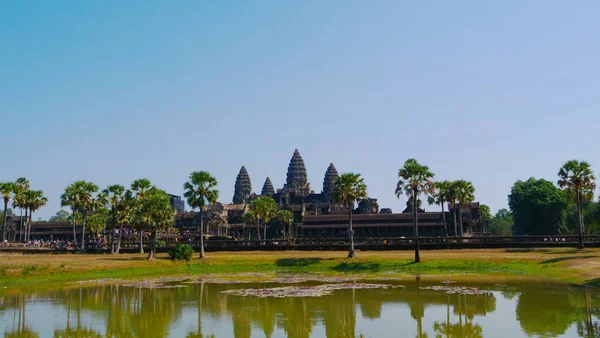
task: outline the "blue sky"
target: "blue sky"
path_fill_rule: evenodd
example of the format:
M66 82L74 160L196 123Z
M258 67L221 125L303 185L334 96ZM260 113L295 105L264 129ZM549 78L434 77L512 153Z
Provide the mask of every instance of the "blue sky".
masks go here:
M524 1L221 1L0 1L0 126L5 149L0 172L0 181L28 177L34 189L44 189L50 204L35 216L48 217L59 209L59 197L65 186L78 179L91 180L102 187L114 183L127 184L143 176L170 193L182 194L182 185L192 170L207 170L218 178L222 202L231 202L236 173L245 164L257 193L268 175L277 189L284 184L287 166L295 148L301 150L313 188L320 192L325 169L332 161L340 172L360 172L365 178L370 196L379 199L380 205L400 212L406 202L393 196L398 169L410 156L429 166L439 179L469 179L475 184L477 201L490 205L493 211L507 206L507 196L514 181L534 176L554 180L561 163L571 158L584 159L600 169L600 81L600 1Z

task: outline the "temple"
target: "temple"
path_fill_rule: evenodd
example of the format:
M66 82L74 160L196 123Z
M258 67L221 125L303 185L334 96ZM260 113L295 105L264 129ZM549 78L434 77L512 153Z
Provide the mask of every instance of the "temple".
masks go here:
M220 203L205 207L205 234L213 236L226 236L227 238L254 239L257 225L244 223L244 214L249 210L251 201L260 196L272 196L280 210L290 210L293 214L293 224L287 228L286 234L301 238L338 238L347 236L348 218L348 210L333 200L334 182L340 175L332 162L325 170L321 192L317 193L312 188L308 178L306 166L300 153L296 148L289 162L285 183L282 188L275 190L270 177L265 178L260 195L253 193L250 175L245 166L241 167L235 181L232 203ZM413 205L411 200L406 201L406 208L400 213L393 213L391 208L380 208L377 199L367 198L359 201L352 211L355 237L413 237L412 213ZM448 205L445 213L437 211L429 212L422 207L422 200L417 200L419 232L420 236L461 236L460 230L455 231L452 205ZM175 219L175 228L184 233L197 233L200 220L200 212L184 212L184 203L180 196L170 195L171 203L177 212ZM479 202L454 207L462 214L464 236L478 235L487 233L486 223L479 221ZM31 238L43 238L68 239L72 238L72 225L68 223L41 222L32 224ZM18 239L23 220L20 216L8 218L8 238ZM281 225L276 220L272 220L268 229L267 238L280 238L283 233Z
M347 208L333 201L333 183L340 176L333 162L326 168L321 193L316 193L309 182L305 163L298 149L295 149L288 166L285 183L282 188L275 190L270 177L265 179L260 195L252 192L250 176L246 168L242 166L236 179L232 204L218 203L207 208L207 222L213 226L208 229L214 235L228 235L249 238L256 225L244 223L243 214L249 210L250 202L259 196L269 196L275 200L279 209L290 210L294 216L294 223L289 232L297 237L345 237L348 224ZM353 212L353 222L356 237L378 237L405 236L413 236L412 217L413 204L411 200L406 202L406 208L400 213L393 213L391 208L379 208L377 199L368 198L360 200ZM428 212L423 209L421 199L417 204L420 236L432 236L461 235L455 232L452 213L446 210L445 215L438 211ZM473 203L459 207L462 214L464 234L469 235L486 232L485 225L478 221L479 203ZM269 228L269 237L278 238L280 227L273 226ZM179 226L191 229L191 224L185 225L185 215L181 215Z

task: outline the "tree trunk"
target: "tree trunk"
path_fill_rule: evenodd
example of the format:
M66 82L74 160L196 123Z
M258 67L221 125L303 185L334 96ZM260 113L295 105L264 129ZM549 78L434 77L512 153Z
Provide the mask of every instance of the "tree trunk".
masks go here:
M417 214L418 206L417 199L416 190L417 189L413 188L413 224L414 230L415 252L415 263L419 263L420 261L420 253L419 240L418 225Z
M203 229L204 225L204 212L201 208L200 215L201 213L200 226L200 257L202 260L205 256L204 249Z
M157 233L158 233L157 229L154 229L153 232L152 236L151 249L148 256L148 260L154 260L156 257L156 253L157 237Z
M143 246L143 233L142 229L140 229L139 234L140 241L139 246L139 253L142 254L144 253Z
M458 211L459 215L459 219L460 231L460 235L461 237L464 236L463 221L462 212L460 208L460 203L459 205Z
M459 236L458 230L457 227L456 209L456 203L453 203L453 214L454 232L454 236Z
M23 228L23 208L20 208L20 212L19 229L19 242L22 242L23 238L22 236Z
M85 251L85 220L86 222L85 212L82 212L82 237L81 250Z
M33 211L29 210L29 218L25 221L27 221L26 232L26 241L28 241L30 240L31 224L32 216L32 212Z
M116 222L113 216L112 224L111 225L110 244L110 254L114 254L115 245L114 244L114 236L115 224ZM114 215L114 206L112 209Z
M73 237L73 246L77 245L76 244L76 232L75 215L75 211L73 211L72 214L72 219Z
M4 241L6 240L7 232L7 209L8 199L5 199L4 201L4 205L3 224L3 235L2 240Z
M446 220L444 209L444 202L442 199L441 203L442 209L442 215L446 237L450 237L448 235L448 232Z
M122 225L120 225L119 228L118 240L117 245L116 252L117 254L120 253L121 240L122 236Z
M263 236L265 241L265 245L266 245L267 235L267 224L265 221L263 227L263 232L264 236Z
M349 203L348 202L349 216L349 225L348 229L349 243L349 251L348 258L354 258L355 256L354 241L354 232L352 224L352 213L353 209L351 204Z
M584 247L584 241L583 236L585 231L584 230L583 217L581 207L582 202L581 199L581 195L579 191L578 190L576 194L577 202L578 224L578 228L579 240L578 249L583 249Z

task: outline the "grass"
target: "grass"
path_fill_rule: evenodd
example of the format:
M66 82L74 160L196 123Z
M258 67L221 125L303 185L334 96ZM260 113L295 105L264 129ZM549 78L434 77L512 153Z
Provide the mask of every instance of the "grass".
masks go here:
M313 252L286 251L282 252L232 252L208 253L206 259L199 260L196 253L193 262L176 262L169 259L167 254L159 255L156 261L147 261L144 255L134 254L112 255L53 254L11 255L0 255L0 286L15 286L108 278L129 279L180 275L240 273L245 272L286 272L338 274L342 273L385 274L473 275L477 274L546 277L570 282L600 285L600 249L573 250L569 249L534 249L530 250L470 249L466 250L449 250L421 251L422 262L418 264L412 263L413 253L408 251L383 251L359 252L355 259L347 259L344 252L327 251Z

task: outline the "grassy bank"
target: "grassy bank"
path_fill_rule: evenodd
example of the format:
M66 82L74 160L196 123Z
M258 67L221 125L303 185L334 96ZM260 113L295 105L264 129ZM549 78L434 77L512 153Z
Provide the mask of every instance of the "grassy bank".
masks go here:
M501 249L485 250L473 249L471 250L442 250L422 252L422 263L412 264L413 252L403 251L371 252L359 252L358 257L352 260L346 259L343 252L233 252L209 253L207 258L202 261L196 258L191 262L174 262L168 259L166 255L160 255L156 261L147 261L143 255L134 254L120 255L45 254L25 255L0 255L0 286L13 286L107 278L130 279L152 277L205 274L210 273L273 272L323 273L331 274L342 273L384 274L439 274L460 276L464 275L491 274L530 276L553 278L571 282L597 285L600 280L600 249L587 249L582 251L566 249L505 250Z

